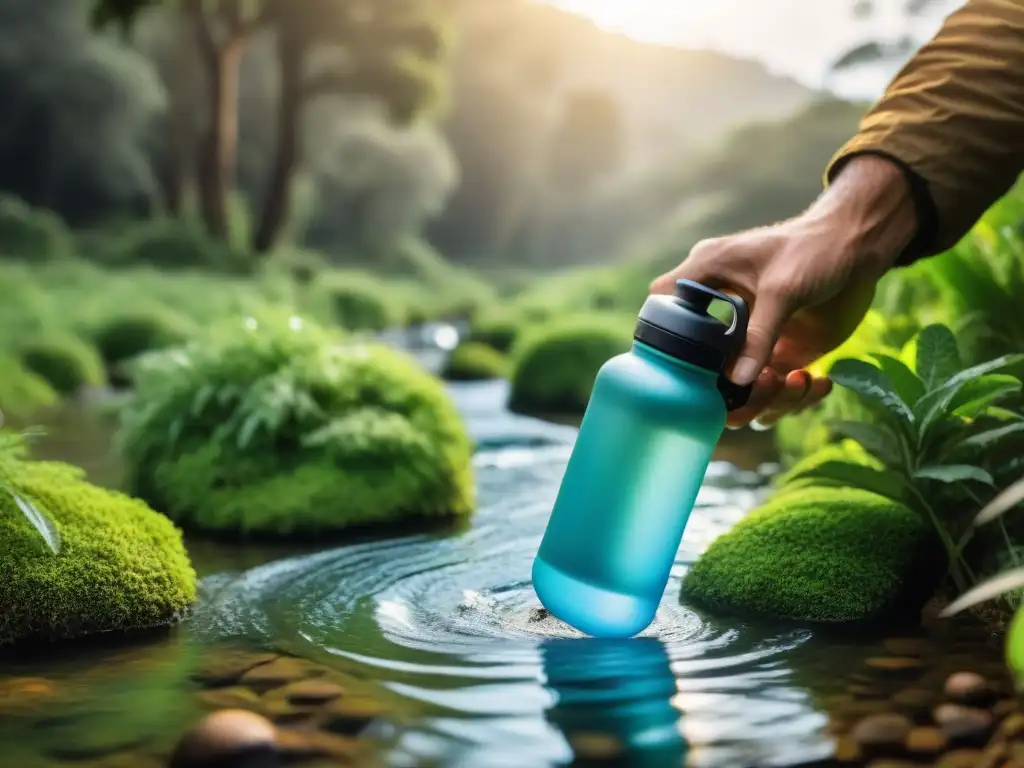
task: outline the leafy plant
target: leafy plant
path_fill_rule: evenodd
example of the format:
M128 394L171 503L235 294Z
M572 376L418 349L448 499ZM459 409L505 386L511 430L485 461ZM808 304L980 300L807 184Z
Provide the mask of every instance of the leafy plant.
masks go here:
M1011 437L1024 434L1024 417L998 405L1021 392L1022 381L1001 371L1024 360L1024 354L1004 355L974 366L964 368L954 334L939 323L924 328L915 339L913 367L891 355L874 352L861 359L838 359L829 373L835 383L857 394L876 416L875 422L837 422L830 425L837 435L854 440L878 461L878 467L841 459L800 462L788 472L783 481L812 480L861 487L911 505L929 520L943 544L949 559L950 575L961 592L976 579L963 554L974 527L950 512L940 516L937 502L949 500L949 494L961 493L981 504L973 488L995 488L990 457Z
M43 510L40 504L18 490L9 478L6 469L11 462L23 459L25 455L25 440L40 434L40 430L27 430L19 433L0 430L0 492L8 494L25 517L39 533L53 554L58 554L61 546L60 534L50 515Z

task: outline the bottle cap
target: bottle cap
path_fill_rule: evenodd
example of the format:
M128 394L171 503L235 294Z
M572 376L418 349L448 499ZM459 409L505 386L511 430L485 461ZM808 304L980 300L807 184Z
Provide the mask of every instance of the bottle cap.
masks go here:
M693 281L681 279L677 281L675 296L653 295L648 297L640 311L634 334L635 339L679 360L719 373L718 385L729 411L745 406L753 386L738 387L725 377L724 370L744 344L749 316L747 305L739 296L723 293ZM725 323L707 312L711 304L716 299L729 303L734 311L731 323Z

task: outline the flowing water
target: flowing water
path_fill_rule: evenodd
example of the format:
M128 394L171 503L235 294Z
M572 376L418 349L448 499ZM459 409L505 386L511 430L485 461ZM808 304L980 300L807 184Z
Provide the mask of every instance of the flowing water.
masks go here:
M760 766L801 764L830 755L833 745L825 734L828 696L842 688L849 669L878 650L877 638L826 636L803 627L753 624L709 616L679 601L680 577L703 548L756 504L774 467L731 436L708 472L656 620L639 638L617 641L586 639L544 613L530 587L530 569L575 436L575 428L513 415L505 409L506 383L453 385L452 392L478 445L475 461L480 507L472 522L457 532L419 534L296 554L201 547L192 550L203 578L199 610L174 636L142 651L162 657L221 640L241 640L357 670L404 702L405 717L386 736L388 761L393 765L538 766L567 764L580 737L596 734L613 737L630 752L630 766ZM115 469L69 438L43 447L105 473ZM78 666L96 667L96 656Z

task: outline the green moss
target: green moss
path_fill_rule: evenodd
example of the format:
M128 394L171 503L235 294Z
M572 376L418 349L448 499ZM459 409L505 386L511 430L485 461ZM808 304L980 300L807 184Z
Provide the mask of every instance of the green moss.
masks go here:
M64 395L74 394L86 386L99 386L105 383L106 377L103 362L94 348L81 340L72 336L40 337L21 346L20 357L25 367L45 380L59 393Z
M59 400L59 395L43 378L25 368L18 359L0 354L0 414L19 416L28 416L37 411L55 405Z
M344 341L309 323L275 313L214 328L180 352L152 357L139 368L135 393L124 410L120 443L133 491L189 529L232 536L283 534L304 535L414 517L443 517L469 514L472 509L471 445L462 422L442 383L425 372L412 358L383 346Z
M40 263L69 257L74 254L74 242L63 221L53 212L32 208L16 197L4 196L0 198L0 256Z
M523 321L514 315L505 313L489 313L476 318L470 327L468 338L471 342L486 345L499 352L505 354L510 352L524 327Z
M113 379L122 380L118 372L124 364L142 354L182 344L193 333L189 323L172 312L159 308L152 308L147 310L133 310L104 318L93 331L92 338Z
M132 225L111 242L109 253L104 260L109 266L150 266L166 270L205 269L223 273L244 274L250 272L257 262L250 255L241 253L230 246L209 236L197 223L168 218L149 220Z
M586 408L597 372L608 359L629 350L632 343L631 328L635 318L627 320L614 315L578 316L534 330L522 338L513 351L513 368L510 407L519 412L581 414Z
M508 374L508 362L505 356L487 345L474 342L468 342L459 345L448 357L442 374L443 378L452 381L472 381L503 378Z
M924 596L936 583L942 569L927 566L935 555L928 527L914 512L885 498L858 489L823 487L787 490L739 522L732 530L718 538L692 567L683 582L684 597L713 611L827 623L856 622L881 618L905 602Z
M122 631L154 627L174 622L196 598L196 578L178 532L170 522L138 500L85 483L79 470L64 464L18 461L5 456L0 463L0 480L35 503L55 524L62 538L59 553L54 554L24 516L9 493L0 491L0 596L0 645L24 641L53 641L110 631Z
M345 329L353 331L381 331L398 322L400 313L390 298L386 284L370 276L355 272L348 273L334 272L323 276L319 284L319 289L325 296L335 322Z

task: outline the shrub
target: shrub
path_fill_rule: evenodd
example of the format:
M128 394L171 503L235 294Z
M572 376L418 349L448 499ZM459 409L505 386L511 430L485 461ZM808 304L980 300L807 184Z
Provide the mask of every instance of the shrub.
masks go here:
M39 410L56 404L59 400L58 394L43 378L25 368L19 360L0 354L0 414L19 416L27 416Z
M62 395L71 395L86 386L99 386L105 383L106 377L103 363L95 349L81 340L72 336L56 336L48 338L44 337L28 342L21 347L20 354L21 361L28 370L38 375L52 386L55 391Z
M477 318L471 324L468 337L470 341L488 346L501 353L509 353L512 349L523 328L523 321L509 314L490 313Z
M503 378L508 374L508 361L501 353L486 345L474 342L462 343L449 355L442 374L445 379L452 381L471 381Z
M0 463L0 559L0 606L0 646L13 643L64 640L103 632L134 630L170 624L183 614L196 597L196 575L191 566L178 531L170 522L138 500L88 484L78 469L62 464L24 461L4 455ZM60 547L55 555L19 506L11 491L28 500L46 514L60 537Z
M203 269L227 273L240 274L251 272L256 263L255 259L234 249L228 245L210 237L197 224L176 219L153 219L135 225L111 240L109 257L103 261L112 266L150 266L162 269Z
M93 332L92 337L114 383L125 383L123 366L131 360L145 353L180 345L191 335L192 329L186 321L173 313L164 309L152 308L148 310L136 310L107 317Z
M333 272L323 276L319 286L330 308L331 315L340 326L350 331L381 331L393 325L398 319L398 309L390 297L386 284L371 276L353 272Z
M0 198L0 256L35 262L45 262L72 256L74 252L73 239L63 222L57 215L49 211L32 208L16 197L6 196Z
M581 414L586 408L597 372L607 360L630 349L632 341L630 330L633 318L627 323L614 316L577 317L537 329L524 337L514 348L510 408L519 412Z
M866 491L837 487L805 487L786 490L739 522L732 530L716 539L690 570L683 582L683 594L695 603L714 611L785 619L835 623L867 621L888 616L899 607L925 600L935 585L936 568L921 565L937 559L937 545L921 518L904 505Z
M431 518L469 514L473 504L470 443L460 417L441 384L408 356L385 347L342 340L301 319L270 311L263 316L218 326L182 350L150 357L139 367L136 390L123 411L119 443L127 465L130 489L189 529L235 536L274 534L306 535L417 516Z

